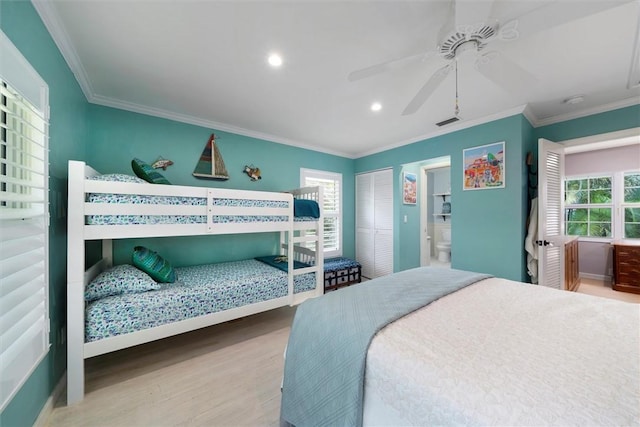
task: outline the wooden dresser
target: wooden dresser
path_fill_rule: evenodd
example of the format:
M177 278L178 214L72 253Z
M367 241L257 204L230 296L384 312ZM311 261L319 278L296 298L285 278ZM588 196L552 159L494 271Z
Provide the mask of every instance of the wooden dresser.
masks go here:
M613 242L613 257L614 279L612 286L613 290L640 294L640 241L634 240L619 240Z

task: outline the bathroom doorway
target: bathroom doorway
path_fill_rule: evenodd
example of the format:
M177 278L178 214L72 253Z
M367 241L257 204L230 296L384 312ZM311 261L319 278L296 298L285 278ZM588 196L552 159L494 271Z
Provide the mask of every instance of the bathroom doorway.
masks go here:
M420 218L421 243L420 248L420 265L450 268L451 264L451 215L452 211L451 188L451 177L450 158L446 157L424 162L421 167L420 180L421 195Z

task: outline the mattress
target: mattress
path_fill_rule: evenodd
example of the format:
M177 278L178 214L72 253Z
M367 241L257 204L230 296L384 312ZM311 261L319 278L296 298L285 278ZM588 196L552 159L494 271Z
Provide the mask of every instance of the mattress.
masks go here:
M365 377L364 425L640 425L640 305L627 303L493 278L485 280L449 295L390 324L375 336L368 350Z
M85 310L85 341L90 342L178 321L286 296L288 295L288 278L287 273L255 260L240 261L176 268L177 282L170 284L162 284L162 289L147 292L106 297L88 304ZM315 289L316 285L315 273L294 276L294 294Z
M86 215L86 225L135 225L144 224L148 225L155 224L195 224L206 223L207 219L206 215ZM207 206L207 198L195 197L165 196L135 195L103 193L90 193L87 198L87 202L94 203L152 205L191 206ZM221 198L215 198L212 205L217 206L259 208L288 208L287 202L281 201ZM212 219L214 223L230 223L277 222L288 221L287 216L264 215L214 215ZM317 221L317 217L300 215L294 217L294 221Z

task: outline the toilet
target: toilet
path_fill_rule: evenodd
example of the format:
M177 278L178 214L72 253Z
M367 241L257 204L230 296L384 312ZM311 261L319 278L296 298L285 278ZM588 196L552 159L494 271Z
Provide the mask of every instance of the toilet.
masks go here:
M441 238L440 242L436 246L438 254L438 261L443 262L450 262L451 242L451 228L443 228L441 231Z

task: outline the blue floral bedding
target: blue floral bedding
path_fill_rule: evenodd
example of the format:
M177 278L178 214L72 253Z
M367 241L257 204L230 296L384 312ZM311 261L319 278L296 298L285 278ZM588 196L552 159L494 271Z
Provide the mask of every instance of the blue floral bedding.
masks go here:
M193 224L206 223L207 217L203 215L88 215L85 222L89 225L127 225L150 224ZM101 193L90 193L87 202L97 203L138 204L194 206L207 206L207 199L198 197L163 196L136 195ZM285 208L289 205L284 201L278 201L239 199L220 198L213 200L213 206L250 207ZM217 215L212 218L214 223L233 223L238 222L245 223L270 221L274 222L287 221L287 216L235 215ZM294 221L315 221L318 217L308 216L295 216Z
M288 296L287 273L255 260L240 261L176 268L177 282L170 284L163 284L161 289L147 292L106 297L88 304L85 310L85 341L90 342L199 316L226 310L272 299ZM315 289L316 284L314 272L294 277L294 292L298 293Z

